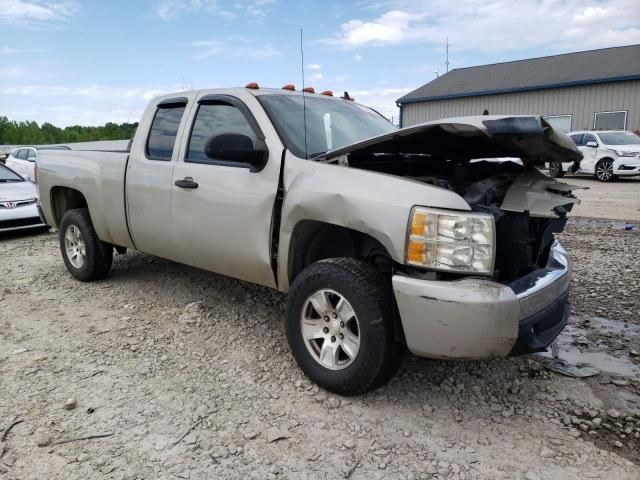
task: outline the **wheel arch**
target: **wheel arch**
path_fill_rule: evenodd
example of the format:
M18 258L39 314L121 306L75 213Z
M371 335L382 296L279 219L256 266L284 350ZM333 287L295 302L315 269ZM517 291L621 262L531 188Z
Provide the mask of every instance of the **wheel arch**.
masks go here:
M56 186L51 188L50 194L51 208L54 223L57 229L65 213L70 210L80 208L89 208L88 203L84 194L78 190L70 187Z
M313 220L301 220L295 225L290 239L288 253L287 274L288 284L292 284L298 274L309 265L318 261L330 258L343 257L354 258L366 261L382 272L391 274L393 269L393 260L389 252L380 242L370 235L350 228L326 222Z

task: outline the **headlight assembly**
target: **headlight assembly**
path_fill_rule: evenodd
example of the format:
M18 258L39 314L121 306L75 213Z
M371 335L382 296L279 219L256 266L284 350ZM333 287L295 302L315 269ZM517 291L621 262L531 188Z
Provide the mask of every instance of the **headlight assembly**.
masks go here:
M622 157L634 157L638 155L640 153L638 152L634 152L615 150L617 149L611 149L617 156Z
M460 272L478 274L492 274L494 265L495 235L495 226L493 216L489 214L465 212L458 213L450 211L420 207L413 207L411 215L407 241L405 260L407 264L436 270Z

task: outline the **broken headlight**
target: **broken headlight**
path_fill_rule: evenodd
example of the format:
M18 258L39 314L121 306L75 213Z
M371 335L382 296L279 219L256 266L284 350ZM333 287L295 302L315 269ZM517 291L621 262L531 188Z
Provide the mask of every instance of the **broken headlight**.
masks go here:
M477 274L492 274L494 265L495 235L495 225L493 215L487 214L466 212L462 213L421 207L414 207L411 213L406 250L406 264L437 270L461 272Z

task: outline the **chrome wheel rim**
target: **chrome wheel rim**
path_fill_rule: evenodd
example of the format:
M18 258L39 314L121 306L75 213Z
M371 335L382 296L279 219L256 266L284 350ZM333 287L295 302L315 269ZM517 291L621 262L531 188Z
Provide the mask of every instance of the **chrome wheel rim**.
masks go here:
M66 255L72 266L78 269L84 265L86 257L86 248L84 239L78 227L74 225L70 225L66 230L64 239Z
M613 163L606 161L608 162L601 162L598 166L596 172L598 179L605 181L609 180L613 175Z
M360 344L360 329L357 317L351 305L344 296L331 289L321 289L309 296L303 305L301 319L301 328L303 340L307 349L315 361L322 366L330 370L341 370L351 365L358 355Z
M559 174L559 164L558 164L554 162L550 164L550 170L551 176L555 177L556 176Z

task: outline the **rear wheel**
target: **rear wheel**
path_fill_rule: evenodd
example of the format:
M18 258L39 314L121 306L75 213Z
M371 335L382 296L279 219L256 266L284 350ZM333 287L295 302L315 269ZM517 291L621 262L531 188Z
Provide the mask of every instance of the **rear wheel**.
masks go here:
M549 163L549 173L552 178L561 178L563 177L565 173L563 170L561 162L553 161Z
M349 258L334 258L312 264L299 274L289 291L286 328L288 340L294 356L300 367L309 378L325 389L341 395L356 395L370 391L386 383L397 372L405 348L393 338L393 302L390 281L365 262Z
M597 163L595 171L595 175L598 180L602 182L608 182L614 180L615 176L613 172L613 161L610 159L602 159Z
M60 248L66 266L70 273L77 279L85 282L97 280L106 277L111 267L113 255L113 249L110 245L100 241L92 225L88 209L74 209L66 212L60 224L59 235Z

